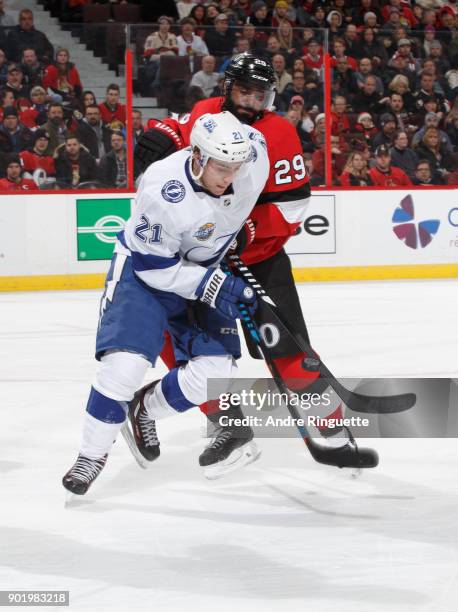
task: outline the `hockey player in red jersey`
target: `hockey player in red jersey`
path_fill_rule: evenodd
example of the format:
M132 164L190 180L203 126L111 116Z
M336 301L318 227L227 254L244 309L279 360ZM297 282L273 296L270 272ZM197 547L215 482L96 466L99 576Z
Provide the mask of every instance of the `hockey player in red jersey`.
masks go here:
M275 77L271 65L265 60L250 53L242 53L232 59L225 73L224 96L200 101L195 105L190 115L179 119L151 120L145 133L140 139L135 150L136 173L140 173L150 164L189 144L189 135L195 120L203 114L229 110L240 120L257 128L265 137L270 163L270 173L264 189L254 209L236 239L234 248L283 313L290 326L298 331L309 343L309 339L292 273L290 260L283 247L304 219L310 192L308 176L303 160L301 144L296 131L290 123L270 110L275 94ZM333 432L311 431L312 435L323 441L313 453L317 461L340 467L374 467L378 461L376 453L369 449L357 449L351 436L335 429ZM216 435L198 459L201 466L215 466L221 462L233 462L231 454L254 436L250 427L219 426L219 415L213 406L205 405L200 408L216 426ZM298 353L295 345L280 347L281 355L274 362L285 381L296 381L294 392L326 392L328 385L318 377L320 373L304 369L304 353ZM333 400L320 416L341 417L340 399L333 393ZM169 368L174 366L172 347L167 342L161 357ZM233 406L224 414L235 419L243 417L240 408ZM141 404L143 395L148 392L148 384L137 395L133 402ZM326 440L320 436L325 432Z

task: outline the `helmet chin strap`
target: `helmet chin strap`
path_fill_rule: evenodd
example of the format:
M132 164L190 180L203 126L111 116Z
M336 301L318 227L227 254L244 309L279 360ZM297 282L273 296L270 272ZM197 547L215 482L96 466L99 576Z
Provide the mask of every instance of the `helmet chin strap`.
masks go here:
M194 161L195 159L192 155L189 160L190 167L189 165L189 167L191 176L194 181L201 185L202 185L201 180L200 180L203 174L206 162L208 161L208 159L204 160L200 159L196 161L200 169L199 170L198 174L194 174Z

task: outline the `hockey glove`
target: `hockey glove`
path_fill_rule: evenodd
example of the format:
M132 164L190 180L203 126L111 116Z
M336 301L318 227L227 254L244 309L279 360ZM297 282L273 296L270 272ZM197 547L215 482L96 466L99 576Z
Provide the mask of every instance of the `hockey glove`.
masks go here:
M256 296L254 290L241 279L233 276L228 276L219 268L207 272L196 290L196 295L201 301L218 310L224 316L233 319L240 318L239 304L242 303L248 306L251 313L255 312L257 305Z
M182 148L184 144L180 136L171 127L160 121L151 120L149 123L150 129L142 134L138 141L134 151L135 171L136 175L141 174L151 164L167 157L171 154Z
M247 247L251 245L255 238L256 227L257 223L251 219L248 218L229 247L229 254L233 254L240 255Z

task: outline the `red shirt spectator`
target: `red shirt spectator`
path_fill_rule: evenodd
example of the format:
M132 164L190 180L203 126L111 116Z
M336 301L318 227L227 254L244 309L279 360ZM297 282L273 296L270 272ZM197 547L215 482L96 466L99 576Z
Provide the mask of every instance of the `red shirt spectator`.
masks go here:
M35 182L31 179L26 179L22 178L22 169L19 157L13 154L9 159L6 169L6 178L0 180L0 191L20 191L37 190L38 188Z
M411 186L412 182L404 171L397 167L391 166L391 155L387 146L385 145L380 145L375 152L376 165L368 171L374 185L379 186Z
M343 96L336 96L332 109L331 115L332 119L331 133L338 136L346 132L350 132L350 123L349 118L346 113L346 98Z
M406 27L410 28L418 24L418 21L413 12L408 6L403 5L400 0L390 0L390 3L382 8L382 17L384 22L388 21L393 8L397 8L399 12L400 18L400 23Z
M348 64L352 70L356 72L358 69L358 65L356 59L345 54L346 45L343 39L339 38L335 38L333 45L334 55L332 55L330 63L332 68L336 68L339 60L346 59Z
M34 135L34 148L30 151L26 150L20 152L20 157L23 169L26 172L32 173L38 169L42 169L46 172L47 176L54 176L56 171L53 157L45 154L50 138L48 133L43 129L37 129Z
M112 84L107 87L106 98L99 106L101 113L102 122L108 127L112 127L114 129L119 129L119 126L112 126L113 123L122 123L124 126L126 122L126 109L124 105L119 103L120 91L118 84Z
M318 41L312 39L309 43L308 47L304 47L303 52L305 52L302 58L306 66L319 72L323 64L323 55L319 52L321 51L321 47Z

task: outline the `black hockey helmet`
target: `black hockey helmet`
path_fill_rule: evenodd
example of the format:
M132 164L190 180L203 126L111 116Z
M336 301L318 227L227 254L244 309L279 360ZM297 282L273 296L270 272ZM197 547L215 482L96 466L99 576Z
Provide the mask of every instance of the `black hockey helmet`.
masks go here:
M225 71L224 94L226 99L225 104L226 108L234 113L234 108L231 102L231 94L232 88L235 82L266 91L261 111L256 115L262 114L262 110L268 109L272 106L275 95L275 86L276 82L274 70L270 62L262 57L249 52L245 52L235 56L230 62Z

